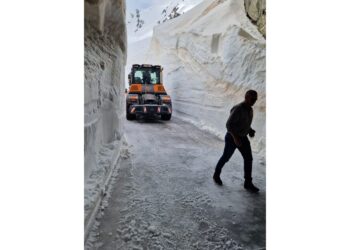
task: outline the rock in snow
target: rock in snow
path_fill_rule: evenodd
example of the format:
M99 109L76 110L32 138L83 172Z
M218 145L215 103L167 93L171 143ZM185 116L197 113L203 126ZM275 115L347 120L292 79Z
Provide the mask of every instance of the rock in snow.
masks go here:
M259 31L266 37L266 0L244 0L245 4L245 8L248 16L257 26Z

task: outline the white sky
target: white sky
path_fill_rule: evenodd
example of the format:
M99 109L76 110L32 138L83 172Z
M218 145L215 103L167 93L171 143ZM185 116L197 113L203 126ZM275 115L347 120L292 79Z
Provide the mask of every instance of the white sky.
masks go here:
M127 8L127 13L131 12L130 11L134 12L136 8L141 10L149 7L156 4L170 2L170 0L126 0Z

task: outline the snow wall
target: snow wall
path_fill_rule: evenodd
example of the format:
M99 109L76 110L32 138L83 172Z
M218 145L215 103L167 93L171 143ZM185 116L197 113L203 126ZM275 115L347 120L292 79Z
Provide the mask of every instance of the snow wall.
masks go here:
M245 9L244 0L204 0L203 2L181 16L155 27L149 51L146 57L146 63L161 64L164 68L164 83L173 101L174 115L216 135L223 139L226 131L225 124L232 106L244 100L244 94L249 89L255 89L260 97L254 107L254 118L252 126L257 132L255 138L251 140L253 150L260 155L260 163L265 163L265 127L265 51L266 43L265 39L248 17Z
M84 197L85 219L85 228L99 204L100 199L110 175L118 160L123 136L122 128L124 100L124 80L126 57L126 47L125 3L124 0L85 0L85 24L84 45L85 49L84 62L85 66L84 97L84 167Z

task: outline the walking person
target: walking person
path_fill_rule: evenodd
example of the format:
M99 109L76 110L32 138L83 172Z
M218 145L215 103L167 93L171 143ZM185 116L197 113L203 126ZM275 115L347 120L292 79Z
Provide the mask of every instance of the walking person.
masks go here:
M252 192L257 192L260 190L252 184L252 164L253 160L250 142L247 136L254 137L255 131L251 127L253 116L253 111L252 107L256 102L258 97L257 92L253 90L250 90L246 92L244 101L236 105L231 109L230 114L226 124L227 132L225 136L225 146L223 154L219 160L215 169L215 172L213 176L214 181L219 185L223 184L220 177L221 171L225 164L230 159L234 152L237 147L243 157L244 161L244 188Z

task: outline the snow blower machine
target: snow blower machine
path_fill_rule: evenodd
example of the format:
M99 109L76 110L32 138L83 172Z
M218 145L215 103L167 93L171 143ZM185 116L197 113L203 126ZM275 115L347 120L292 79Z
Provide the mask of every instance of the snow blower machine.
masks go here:
M128 74L129 87L126 97L126 116L127 120L134 120L137 116L142 117L159 117L163 120L170 120L172 113L172 104L170 96L167 94L162 82L163 82L162 73L163 69L160 65L138 64L133 64L129 76Z

